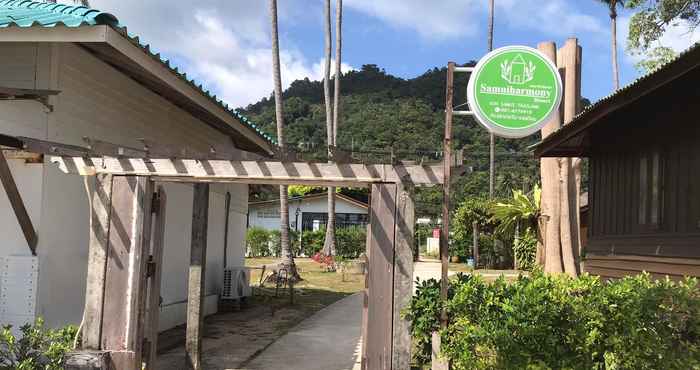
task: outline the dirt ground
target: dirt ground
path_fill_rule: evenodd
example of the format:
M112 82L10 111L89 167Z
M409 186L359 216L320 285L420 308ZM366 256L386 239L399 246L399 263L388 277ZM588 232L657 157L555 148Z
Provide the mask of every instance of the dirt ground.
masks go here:
M297 264L301 275L304 280L295 286L295 303L290 305L288 290L280 290L279 298L274 296L275 292L274 286L256 290L256 295L248 300L239 310L235 307L221 307L225 311L206 318L203 336L203 365L206 370L240 369L301 321L327 306L362 289L364 285L364 275L346 275L344 282L341 274L333 272L324 272L321 266L308 259L298 259ZM159 338L159 345L158 369L184 369L184 339L185 327L181 326L162 333ZM276 260L267 258L256 258L246 260L246 266L258 266L264 264L273 264ZM251 277L251 284L256 286L259 279L259 272Z

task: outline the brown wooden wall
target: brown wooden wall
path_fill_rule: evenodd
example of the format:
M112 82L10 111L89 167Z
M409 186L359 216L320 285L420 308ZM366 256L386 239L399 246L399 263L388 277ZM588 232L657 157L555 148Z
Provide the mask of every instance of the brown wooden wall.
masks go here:
M666 88L624 109L612 114L605 122L601 122L591 132L592 149L590 159L588 243L585 247L585 253L591 255L621 255L696 258L700 258L700 119L696 113L700 94L700 89L694 87L700 79L700 73L695 73L682 82ZM654 152L658 153L658 175L659 179L658 212L653 218L650 204L643 205L641 193L646 191L648 197L652 196L652 184L642 190L640 182L643 155L651 163ZM654 218L657 223L640 221L640 209L647 219ZM646 176L652 176L650 163ZM628 261L622 265L628 266Z
M585 260L584 265L584 271L601 277L607 279L614 279L623 277L629 275L636 275L644 271L649 273L656 278L664 278L667 276L673 280L677 280L681 279L685 276L691 276L700 277L700 259L674 258L623 255L609 256L604 256L588 255Z

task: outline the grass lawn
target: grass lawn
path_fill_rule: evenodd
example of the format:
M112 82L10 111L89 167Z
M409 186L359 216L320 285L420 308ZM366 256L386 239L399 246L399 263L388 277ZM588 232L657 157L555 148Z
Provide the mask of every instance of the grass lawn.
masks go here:
M343 280L342 274L335 272L325 272L321 264L317 263L309 258L295 258L295 262L298 270L303 280L295 285L295 289L308 290L310 289L331 291L347 295L361 291L364 287L364 275L345 274L345 280ZM278 258L268 257L266 258L246 258L245 263L247 267L260 267L263 265L275 265L279 260ZM261 269L251 269L251 285L255 287L259 285ZM274 285L267 283L264 285L269 288L274 288Z

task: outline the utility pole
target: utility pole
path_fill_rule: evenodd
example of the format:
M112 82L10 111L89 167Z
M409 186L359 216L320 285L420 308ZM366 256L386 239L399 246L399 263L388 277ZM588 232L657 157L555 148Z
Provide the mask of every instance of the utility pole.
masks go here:
M495 135L492 133L490 133L490 149L489 172L489 197L491 200L494 196L495 180ZM489 0L489 13L488 46L488 50L490 53L493 49L493 40L494 22L495 0Z
M440 239L441 281L441 289L440 293L443 306L441 313L441 328L447 328L447 319L446 304L448 297L448 247L450 212L450 188L452 157L451 149L453 108L454 79L455 63L449 61L447 71L446 96L445 114L444 149L443 165L444 169L443 194L442 225Z

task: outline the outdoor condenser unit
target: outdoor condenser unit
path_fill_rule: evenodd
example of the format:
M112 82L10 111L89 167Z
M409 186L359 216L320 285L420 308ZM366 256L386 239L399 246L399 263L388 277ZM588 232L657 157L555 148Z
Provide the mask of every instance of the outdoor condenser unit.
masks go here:
M232 300L251 296L250 277L250 270L245 267L234 267L224 269L224 280L221 297L222 300Z

